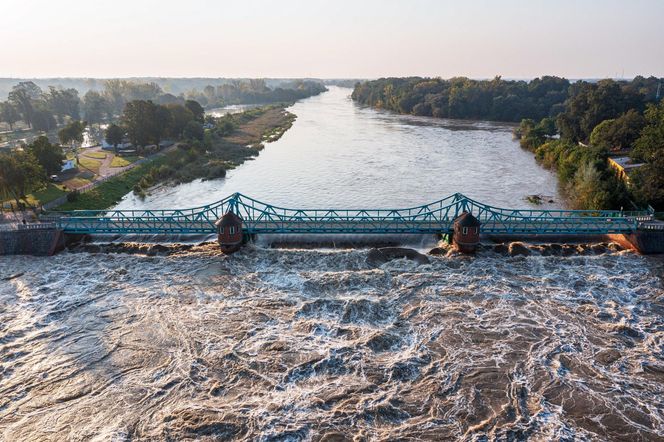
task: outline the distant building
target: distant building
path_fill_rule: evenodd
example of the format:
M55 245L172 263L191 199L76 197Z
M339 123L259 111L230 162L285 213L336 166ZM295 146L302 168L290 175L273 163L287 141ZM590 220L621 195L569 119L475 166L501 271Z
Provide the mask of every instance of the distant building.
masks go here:
M621 157L610 157L608 160L609 164L617 173L618 177L626 183L629 183L629 175L636 169L644 165L644 163L632 163L630 157L623 156Z

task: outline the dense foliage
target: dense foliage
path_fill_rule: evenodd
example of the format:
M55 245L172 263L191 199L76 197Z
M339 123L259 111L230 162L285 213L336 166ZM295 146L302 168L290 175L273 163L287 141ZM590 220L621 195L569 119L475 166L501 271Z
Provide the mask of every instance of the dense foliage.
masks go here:
M65 155L61 146L57 144L50 143L48 138L44 136L40 136L26 148L33 155L37 162L49 176L60 172L62 168L62 163L65 159Z
M271 89L267 85L264 79L253 79L246 81L234 80L218 86L207 85L201 93L195 90L189 92L187 96L194 99L209 108L235 104L263 104L268 103L291 102L319 94L327 90L324 85L319 82L302 80L285 83L281 86Z
M648 203L664 208L664 112L661 104L656 106L658 88L664 80L653 77L637 77L630 81L600 80L596 82L584 81L570 82L564 78L545 76L528 82L507 80L497 77L491 80L473 80L462 77L445 80L438 78L385 78L356 84L351 97L359 103L407 114L437 117L479 119L522 122L514 132L523 147L534 152L543 165L556 170L563 190L574 208L589 209L631 207L632 202L642 206ZM609 153L632 150L632 160L646 162L645 166L637 170L628 184L621 180L608 165Z
M164 105L156 104L149 100L135 100L126 104L121 119L121 126L126 134L129 141L139 148L151 144L159 144L164 138L169 137L174 139L191 138L193 133L195 138L201 138L202 126L200 120L203 114L202 109L198 103L193 101L187 101L185 105L173 104Z
M570 82L563 78L547 76L528 82L507 80L497 77L492 80L475 80L463 77L449 79L412 77L408 78L386 78L356 84L351 98L359 103L407 114L447 118L482 119L501 121L519 121L524 118L539 119L549 116L554 116L562 110L562 105L567 96Z
M545 166L556 170L561 185L573 207L583 209L614 208L651 205L661 210L664 206L664 101L657 105L649 104L643 116L634 108L614 118L603 120L591 130L589 145L578 142L572 134L563 132L557 140L551 132L547 133L543 127L550 127L551 119L543 119L539 124L525 118L514 132L523 147L535 152L536 158ZM612 152L619 151L622 156L626 149L634 163L646 163L631 173L629 181L623 181L610 166L607 159ZM558 123L568 115L566 111L558 117ZM581 120L589 119L585 114L581 114Z
M31 152L22 150L10 153L0 153L0 194L9 196L16 202L17 206L22 206L21 200L32 190L39 187L46 181L45 172Z
M614 118L630 109L644 110L646 102L653 102L660 80L653 77L645 78L640 76L629 82L624 81L602 80L596 83L584 81L572 83L567 79L553 76L544 76L530 81L508 80L497 77L491 80L475 80L463 77L449 79L413 77L403 78L383 78L356 84L351 97L358 103L406 114L447 118L476 119L517 122L527 118L538 121L546 117L555 117L564 112L566 120L559 122L559 127L566 137L576 140L587 140L593 128L600 122L609 118Z
M68 120L79 120L82 116L90 124L99 124L113 121L123 113L127 104L138 101L151 101L157 105L174 105L185 106L193 113L199 122L203 123L204 107L218 107L233 104L252 104L289 102L319 94L327 89L321 82L304 80L280 81L271 87L267 81L262 79L236 80L225 80L216 84L208 84L201 90L193 89L181 92L177 95L166 91L155 81L146 82L120 79L88 82L95 87L86 90L81 100L76 89L49 86L46 92L33 81L24 81L14 85L8 95L8 100L0 103L0 122L6 123L12 131L17 123L23 121L28 128L47 133Z
M646 125L643 129L639 138L635 141L632 156L633 160L646 162L644 166L635 171L632 179L636 198L643 203L648 202L660 210L664 209L664 100L657 105L649 105L645 113Z
M76 89L59 89L51 86L48 91L44 91L32 81L17 83L8 95L8 100L0 104L0 122L5 122L13 129L14 124L19 121L23 121L30 127L40 131L48 131L56 127L56 122L62 124L66 118L80 119L80 100Z

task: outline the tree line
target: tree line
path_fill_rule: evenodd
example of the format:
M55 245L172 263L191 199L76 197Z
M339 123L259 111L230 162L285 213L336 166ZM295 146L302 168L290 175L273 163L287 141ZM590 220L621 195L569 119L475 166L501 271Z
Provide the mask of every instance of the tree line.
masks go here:
M634 88L634 84L639 82L638 76L631 84L605 80L594 83L582 82L572 85L563 109L557 116L544 118L538 122L532 119L523 119L515 132L521 146L535 153L537 159L545 166L556 170L561 186L575 208L590 209L631 207L633 202L642 207L649 204L660 210L664 209L664 101L657 99L656 93L650 94L652 87ZM633 164L644 164L630 173L628 182L617 176L616 171L609 166L608 159L610 155L629 155Z
M500 76L490 80L474 80L462 77L449 79L412 77L408 78L385 78L356 84L351 96L356 102L401 113L436 117L480 119L521 123L514 133L524 148L531 150L542 164L557 171L561 187L574 208L589 209L631 207L632 203L642 206L649 203L660 209L664 206L664 123L661 99L663 79L638 76L630 81L599 80L571 82L567 79L553 76L546 76L530 81L503 80ZM646 163L630 175L629 185L622 181L608 165L609 154L627 150L634 163Z
M204 87L202 91L193 90L185 94L208 108L237 104L261 104L291 102L319 94L328 89L321 83L316 81L299 80L285 83L275 88L269 88L264 79L252 79L248 80L235 80L216 86L208 85Z
M72 120L58 130L59 143L51 143L48 137L43 135L17 149L0 152L0 197L13 199L18 207L27 204L26 195L47 186L50 176L59 173L66 157L62 146L70 147L78 162L78 148L83 140L83 134L89 122L77 120ZM134 144L137 148L150 144L157 144L166 137L176 140L187 140L198 146L204 139L204 110L200 104L192 100L185 101L184 105L174 104L164 105L156 104L149 100L134 100L125 104L121 117L114 123L108 125L105 132L105 137L108 143L117 146L127 140ZM221 127L231 130L236 126L228 127L222 123Z
M352 99L359 103L400 113L444 118L481 119L495 121L518 122L525 118L537 120L547 117L555 117L569 106L565 104L570 98L588 92L588 86L595 84L584 81L573 83L563 77L545 76L528 81L518 80L505 80L498 76L490 80L477 80L461 77L448 79L415 77L401 78L387 78L357 83L352 94ZM582 131L596 119L611 113L611 107L645 108L645 103L654 101L660 79L637 77L629 82L611 82L616 86L611 88L611 98L607 97L607 108L596 108L587 121L570 121L570 130ZM620 96L621 103L612 102L616 94ZM579 103L585 98L580 96ZM598 94L605 92L605 87Z
M205 107L218 107L230 104L249 104L283 102L289 102L319 94L327 89L320 82L310 81L283 82L280 87L269 88L264 80L234 80L218 86L208 85L202 91L194 90L176 95L166 92L155 82L144 83L118 79L105 80L100 90L89 89L81 99L77 90L72 88L63 89L50 86L46 92L32 81L21 82L12 87L7 100L0 102L0 122L6 122L12 131L16 123L22 121L33 130L48 132L65 123L65 120L77 120L82 117L90 124L98 124L112 121L124 111L126 104L138 100L151 101L158 105L178 105L185 106L188 101L195 101Z

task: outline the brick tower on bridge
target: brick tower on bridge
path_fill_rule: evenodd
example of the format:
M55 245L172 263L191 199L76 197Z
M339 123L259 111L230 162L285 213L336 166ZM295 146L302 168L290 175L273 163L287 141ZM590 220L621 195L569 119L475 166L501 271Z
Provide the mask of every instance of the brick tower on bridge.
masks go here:
M474 217L471 213L465 211L455 219L454 224L453 243L459 250L465 253L471 253L475 251L480 241L480 228L481 224L478 219Z

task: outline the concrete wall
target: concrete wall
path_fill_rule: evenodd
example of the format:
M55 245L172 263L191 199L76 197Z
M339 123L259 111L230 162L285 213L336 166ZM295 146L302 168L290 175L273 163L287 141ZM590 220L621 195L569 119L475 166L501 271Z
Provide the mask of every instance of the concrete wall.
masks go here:
M46 229L35 229L0 231L0 255L18 255L22 254L40 256L50 256L64 246L64 235L62 231L52 228Z
M610 239L624 246L630 246L642 254L664 254L664 230L639 230L636 232L631 234L617 235L609 235Z

